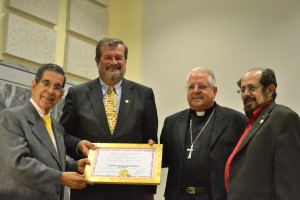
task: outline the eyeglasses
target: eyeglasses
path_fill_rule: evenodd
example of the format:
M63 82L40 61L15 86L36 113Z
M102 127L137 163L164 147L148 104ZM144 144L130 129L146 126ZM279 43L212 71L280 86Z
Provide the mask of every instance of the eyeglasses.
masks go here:
M237 91L238 94L244 94L246 91L247 89L249 93L250 91L250 93L256 91L258 88L263 87L265 86L257 85L259 86L249 85L251 86L243 87L238 90Z
M187 85L186 88L189 92L190 91L194 90L196 86L197 86L198 90L203 91L210 87L211 86L202 85Z
M39 84L45 89L48 90L50 87L51 89L51 83L48 81L44 80L38 83ZM64 92L64 88L63 90L62 86L58 85L54 85L52 86L54 91L58 93L60 93Z

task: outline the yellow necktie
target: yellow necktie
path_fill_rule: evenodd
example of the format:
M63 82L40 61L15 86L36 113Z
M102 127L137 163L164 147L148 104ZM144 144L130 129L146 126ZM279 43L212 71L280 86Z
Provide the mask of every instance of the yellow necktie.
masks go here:
M117 116L116 96L115 93L113 85L112 87L111 85L108 89L107 93L105 97L105 109L108 122L111 133L112 135L116 124Z
M44 115L42 118L43 120L49 135L54 145L53 137L53 134L51 122L51 119L49 115Z

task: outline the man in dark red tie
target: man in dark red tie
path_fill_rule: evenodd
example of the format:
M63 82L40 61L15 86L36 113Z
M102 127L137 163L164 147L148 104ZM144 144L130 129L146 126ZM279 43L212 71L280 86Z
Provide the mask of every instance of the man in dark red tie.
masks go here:
M230 156L227 162L225 170L225 183L228 193L227 200L251 200L255 199L274 200L296 200L300 199L300 192L299 188L300 182L300 120L298 114L287 107L275 103L277 83L274 71L270 69L252 69L245 74L238 82L239 89L238 92L240 94L244 104L244 109L249 121L240 140Z

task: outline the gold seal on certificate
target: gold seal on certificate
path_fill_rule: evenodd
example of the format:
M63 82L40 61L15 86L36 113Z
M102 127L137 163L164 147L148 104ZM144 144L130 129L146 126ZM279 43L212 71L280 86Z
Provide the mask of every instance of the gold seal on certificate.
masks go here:
M91 161L91 165L87 165L85 169L85 174L88 179L95 183L102 184L131 184L156 185L160 184L161 167L162 157L162 144L155 144L151 146L148 144L129 144L107 143L96 143L96 150L90 150L88 158Z
M128 170L127 170L123 169L125 170L120 170L119 174L121 178L122 177L126 177L131 175L128 174Z

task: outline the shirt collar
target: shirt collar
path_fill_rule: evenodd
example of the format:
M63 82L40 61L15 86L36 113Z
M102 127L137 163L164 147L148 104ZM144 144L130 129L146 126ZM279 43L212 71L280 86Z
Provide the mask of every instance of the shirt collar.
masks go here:
M270 100L269 100L266 102L260 107L255 110L249 117L250 120L256 120L258 117L266 107L270 105L273 101L273 99L272 99Z
M41 117L45 115L49 115L50 117L50 111L48 114L44 114L42 110L40 108L34 101L31 97L30 100L30 101L33 105L37 111L38 113Z
M100 83L102 87L102 90L103 94L106 94L108 90L109 86L101 80L101 78L99 78L100 80ZM114 86L116 94L119 95L118 93L120 90L118 89L120 89L122 84L122 80L120 81L115 85Z

